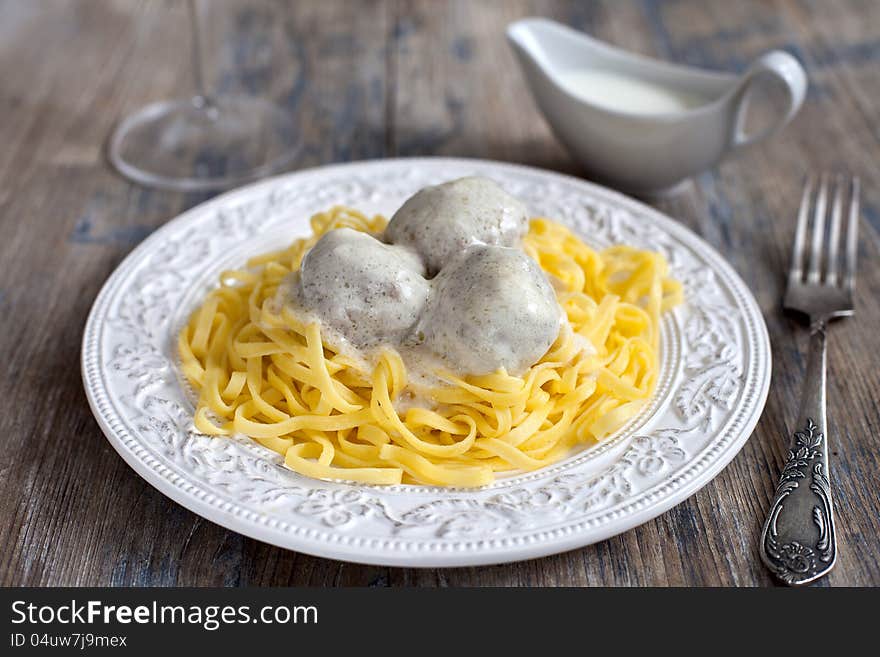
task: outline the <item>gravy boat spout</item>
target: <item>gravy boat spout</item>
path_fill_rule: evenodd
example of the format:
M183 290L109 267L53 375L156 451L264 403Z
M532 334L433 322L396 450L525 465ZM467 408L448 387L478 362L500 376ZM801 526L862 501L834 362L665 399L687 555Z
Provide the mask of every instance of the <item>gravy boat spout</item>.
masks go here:
M536 102L557 137L581 164L590 178L637 195L664 194L685 179L717 163L725 155L769 136L787 124L801 107L807 88L807 76L798 61L785 51L772 51L756 59L745 73L738 76L670 64L620 50L556 22L535 17L511 23L506 33ZM787 92L787 106L768 127L748 135L744 129L749 100L755 88L772 78L779 80Z

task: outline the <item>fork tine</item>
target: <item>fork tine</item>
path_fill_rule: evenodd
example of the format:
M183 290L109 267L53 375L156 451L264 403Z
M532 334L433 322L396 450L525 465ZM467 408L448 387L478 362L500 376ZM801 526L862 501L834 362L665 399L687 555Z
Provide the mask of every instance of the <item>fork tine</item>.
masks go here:
M827 174L822 174L816 200L812 230L812 242L806 279L807 283L816 284L819 282L819 275L821 267L821 254L824 237L825 218L827 202L828 180Z
M841 229L842 201L845 183L843 176L838 176L836 181L831 213L831 218L829 232L829 240L826 264L826 269L825 282L830 285L836 285L839 274L839 246Z
M815 182L815 178L811 174L805 184L799 209L794 243L792 251L789 275L789 283L798 282L802 279L804 262L806 237L810 200Z
M854 289L856 270L857 240L860 207L860 182L858 178L854 177L851 183L851 195L849 207L848 227L847 232L846 263L846 269L844 285L851 293Z

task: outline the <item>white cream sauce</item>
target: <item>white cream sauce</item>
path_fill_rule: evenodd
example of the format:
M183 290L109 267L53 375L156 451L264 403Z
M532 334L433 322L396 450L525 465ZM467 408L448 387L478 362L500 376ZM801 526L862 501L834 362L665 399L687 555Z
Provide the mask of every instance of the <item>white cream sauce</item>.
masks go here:
M595 69L577 69L562 72L558 74L559 81L565 89L582 100L609 110L648 115L679 112L705 104L707 100L699 96L650 82L641 78L607 70Z

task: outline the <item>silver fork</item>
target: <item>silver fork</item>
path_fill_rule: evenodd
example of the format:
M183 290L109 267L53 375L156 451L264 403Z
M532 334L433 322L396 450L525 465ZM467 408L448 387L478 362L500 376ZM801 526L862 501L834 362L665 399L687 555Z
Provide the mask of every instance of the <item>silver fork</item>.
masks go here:
M837 552L828 460L826 409L826 328L829 320L853 314L859 208L859 180L838 177L835 185L826 240L826 223L830 183L828 174L819 178L814 205L812 199L817 180L812 176L806 184L801 201L784 304L785 309L797 311L809 319L810 336L807 366L796 430L791 438L791 446L761 538L761 555L764 562L776 576L789 585L806 584L827 573L835 563ZM840 253L843 234L845 196L849 197L844 254Z

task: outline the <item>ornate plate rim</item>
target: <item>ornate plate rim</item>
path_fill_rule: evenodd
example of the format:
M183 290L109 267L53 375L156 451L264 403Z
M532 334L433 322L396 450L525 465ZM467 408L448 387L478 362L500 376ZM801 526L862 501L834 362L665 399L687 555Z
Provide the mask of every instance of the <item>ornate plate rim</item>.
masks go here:
M312 555L367 564L414 567L448 567L496 564L550 555L598 542L649 521L691 496L719 474L748 440L762 413L768 395L772 365L769 337L759 306L741 278L714 248L680 223L650 207L614 191L574 177L529 166L478 159L430 157L381 159L322 166L276 176L224 193L190 209L165 223L128 254L106 281L95 300L86 323L82 345L81 364L85 393L95 418L110 443L130 467L155 488L188 509L224 527L265 542ZM746 384L753 386L749 408L739 408L719 430L722 436L692 457L685 471L638 494L642 499L653 494L654 500L641 499L613 505L605 514L603 522L573 520L551 530L538 530L534 535L449 541L422 539L339 539L341 534L294 527L287 531L267 513L258 513L223 499L214 492L186 479L153 457L122 424L98 378L101 367L100 323L113 292L122 275L173 231L209 206L217 206L301 178L380 166L489 168L552 179L580 188L586 198L597 198L637 215L647 216L660 230L712 260L714 273L720 274L746 311L744 318L758 352L752 361L766 364L755 373L748 373Z

